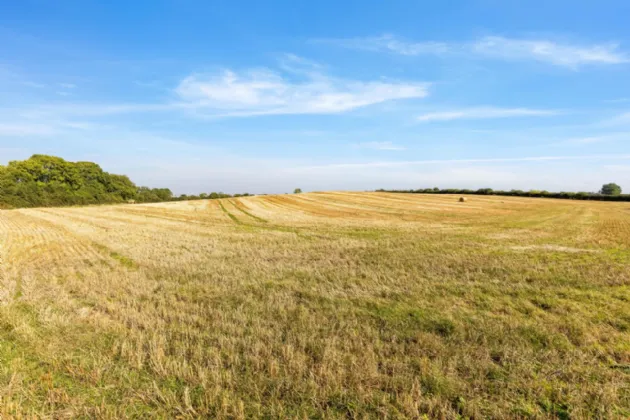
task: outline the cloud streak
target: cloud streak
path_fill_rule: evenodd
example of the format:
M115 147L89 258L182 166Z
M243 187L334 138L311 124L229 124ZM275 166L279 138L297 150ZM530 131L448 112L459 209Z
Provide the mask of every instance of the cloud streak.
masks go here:
M630 139L630 132L615 132L598 135L587 136L579 137L575 137L569 138L563 141L555 143L555 145L579 145L586 146L601 143L627 141Z
M619 64L630 62L630 58L627 53L621 51L618 44L614 43L586 45L563 43L545 39L524 39L495 36L488 36L466 42L449 42L433 41L413 42L398 38L392 35L387 34L381 36L360 38L320 40L316 42L335 45L340 47L364 51L385 52L407 56L464 54L508 61L538 61L553 65L576 69L581 66L594 64L605 65Z
M390 141L378 142L374 141L372 142L359 143L355 145L356 148L369 149L378 150L397 151L401 151L406 150L406 148L395 144Z
M483 38L473 44L472 51L481 55L507 60L517 61L536 60L559 66L574 68L589 64L619 64L628 62L629 58L626 54L620 51L617 44L606 44L582 46L578 45L562 44L547 40L538 40L516 39L492 36Z
M218 74L203 75L194 74L185 78L175 90L180 99L198 112L211 116L234 116L309 114L337 114L393 100L423 98L427 96L429 84L413 82L358 81L334 78L318 73L308 73L303 80L296 80L268 70L258 70L239 73L230 70L226 70Z
M53 126L42 124L9 123L4 123L0 122L0 137L10 137L17 136L15 137L28 136L43 136L55 134L59 131Z
M0 138L7 137L26 137L33 136L37 137L54 136L73 131L91 132L95 130L100 130L104 126L87 122L60 120L45 120L39 119L35 122L31 120L18 119L14 122L4 122L0 121Z
M487 119L506 118L529 117L541 117L557 115L559 111L553 110L522 108L509 108L487 107L477 107L473 108L469 108L427 113L419 116L415 119L420 122L430 122L449 121L463 119Z
M400 39L390 34L385 34L380 36L360 38L336 39L329 39L315 40L314 42L320 44L330 44L345 48L368 51L379 52L389 52L406 56L429 55L439 55L453 52L454 45L444 42L435 42L431 41L423 42L411 42Z
M513 158L492 158L470 159L423 160L405 161L391 161L377 162L355 163L336 163L323 165L307 166L292 169L293 171L312 170L330 168L346 168L351 169L374 168L382 167L385 168L424 165L457 164L484 163L506 163L529 162L564 161L599 160L626 160L630 159L630 154L626 155L594 155L572 156L544 156Z

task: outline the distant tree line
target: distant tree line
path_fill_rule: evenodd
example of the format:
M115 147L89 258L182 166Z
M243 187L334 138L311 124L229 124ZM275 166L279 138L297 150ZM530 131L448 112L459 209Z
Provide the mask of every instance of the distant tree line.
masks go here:
M105 204L135 202L142 203L231 197L232 195L214 192L207 194L174 196L169 188L161 188L137 187L127 176L113 174L103 171L99 165L91 162L70 162L58 157L43 155L34 155L25 161L12 161L6 166L0 166L0 208L14 208ZM247 196L250 194L238 194L234 196Z
M182 201L195 200L212 199L231 198L246 197L254 195L247 193L228 194L221 192L212 192L210 193L202 193L198 195L189 195L183 194L177 197L173 197L170 201Z
M565 199L584 200L611 201L618 201L623 202L630 201L630 194L622 194L622 189L617 184L612 183L604 185L600 191L596 193L592 192L550 192L543 190L531 190L527 191L519 190L512 190L508 191L498 190L494 190L490 188L482 188L477 190L465 189L449 189L431 188L411 190L387 190L381 189L376 191L382 192L403 193L432 194L480 195L511 196Z

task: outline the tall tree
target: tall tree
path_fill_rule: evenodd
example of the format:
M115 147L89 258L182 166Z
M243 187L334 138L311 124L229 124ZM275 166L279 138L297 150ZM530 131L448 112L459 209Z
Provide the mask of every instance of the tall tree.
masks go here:
M600 191L600 194L606 195L610 195L614 196L621 195L622 191L622 189L618 184L614 183L609 183L603 185Z

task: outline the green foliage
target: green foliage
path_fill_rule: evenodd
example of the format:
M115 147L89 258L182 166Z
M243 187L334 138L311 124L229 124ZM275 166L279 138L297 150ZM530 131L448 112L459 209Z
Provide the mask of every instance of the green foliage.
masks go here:
M617 196L621 195L622 191L622 188L618 185L614 183L603 184L601 191L600 189L600 194L612 196Z
M25 161L12 161L6 166L0 166L0 209L7 208L38 207L123 203L131 201L141 203L188 200L229 198L233 196L221 192L203 193L198 196L185 194L175 197L169 188L151 188L144 186L137 187L127 176L107 173L97 164L90 162L70 162L58 157L43 155L34 155ZM250 193L234 194L234 197L248 197Z
M173 194L167 189L150 189L146 187L138 187L126 176L107 173L97 164L90 162L70 162L58 157L43 155L34 155L25 161L12 161L6 166L0 166L0 207L6 208L23 207L36 207L120 203L132 200L141 202L162 201L169 200Z
M294 190L294 194L298 194L302 193L302 190L299 188L297 188Z
M141 202L145 203L154 202L170 201L173 199L173 195L170 189L164 188L156 188L152 189L148 187L139 187L136 194L135 199L137 202Z

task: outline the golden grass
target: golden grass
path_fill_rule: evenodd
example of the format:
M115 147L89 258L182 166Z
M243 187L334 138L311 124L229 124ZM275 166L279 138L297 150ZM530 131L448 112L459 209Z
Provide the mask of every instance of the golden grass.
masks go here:
M622 418L630 416L630 208L627 204L474 196L460 204L458 196L333 192L158 204L0 211L0 417L133 417L302 418L306 417L475 418Z

